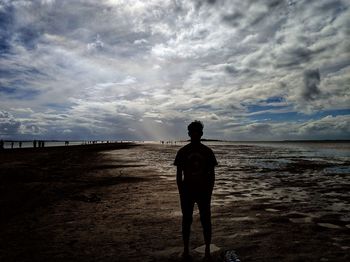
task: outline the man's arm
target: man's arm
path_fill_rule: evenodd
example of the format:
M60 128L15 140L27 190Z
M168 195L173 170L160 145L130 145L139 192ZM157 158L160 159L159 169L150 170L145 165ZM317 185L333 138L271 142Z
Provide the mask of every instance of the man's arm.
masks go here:
M214 168L216 167L212 166L209 171L209 189L211 194L212 192L214 187L215 181L215 172Z
M210 149L210 153L209 162L210 162L209 169L209 189L211 194L212 192L214 187L215 181L215 166L219 165L218 164L218 163L215 156L213 151L211 150Z
M182 177L182 168L179 166L177 166L176 182L177 182L178 189L180 194L182 193L183 184Z

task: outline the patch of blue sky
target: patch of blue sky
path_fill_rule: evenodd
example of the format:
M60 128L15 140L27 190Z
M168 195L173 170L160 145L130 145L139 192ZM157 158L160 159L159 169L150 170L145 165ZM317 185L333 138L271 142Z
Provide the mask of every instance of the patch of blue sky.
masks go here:
M38 77L49 77L44 73L35 68L29 67L21 67L23 68L7 69L0 69L0 78L4 78L10 80L11 85L18 86L22 86L26 84L26 81L23 79L21 81L21 77L23 78L30 79L38 79Z
M60 103L62 104L56 103L47 103L45 104L44 105L44 106L53 110L60 112L65 112L69 110L70 108L71 110L71 108L70 104L66 103Z
M16 99L24 99L28 100L33 99L39 95L40 95L41 92L39 90L31 89L24 89L20 90L11 98Z
M11 45L9 44L7 39L1 36L0 37L0 56L2 56L10 51Z
M197 110L209 110L213 108L209 105L194 105L192 108L192 109Z
M260 114L250 115L248 118L253 121L271 121L275 122L283 121L283 122L287 121L306 120L310 117L309 116L295 112L266 112Z
M245 106L249 113L257 112L262 111L274 109L286 109L289 107L285 102L284 104L285 100L283 97L275 96L274 97L270 97L265 100L261 100L254 103L252 103L246 104L242 103L243 106Z
M280 104L282 105L250 105L246 106L246 108L250 114L251 113L262 111L277 109L284 109L291 108L291 107L284 104Z
M264 100L260 100L253 103L242 103L241 105L245 107L247 109L249 113L254 112L262 111L267 110L279 108L287 108L288 106L286 105L284 97L278 96L273 96L275 97L270 97Z
M14 87L0 86L0 94L6 95L5 96L9 99L32 99L39 95L40 93L40 91L35 89L27 88L26 89L22 88Z
M3 78L9 78L18 76L18 71L14 70L9 70L0 68L0 77Z
M326 116L330 115L334 117L340 115L350 115L350 109L338 109L336 110L327 110L318 112L313 115L317 116L315 117L322 118Z
M13 88L5 86L0 86L0 95L1 93L7 95L5 94L9 95L17 93L16 92L16 88Z
M10 51L11 47L10 38L11 40L12 34L12 30L14 22L14 10L13 6L5 5L0 9L0 25L1 23L0 32L0 56Z
M280 96L275 96L273 97L269 97L268 99L264 100L263 101L263 102L270 103L278 103L285 102L285 98Z
M273 112L264 112L260 114L258 114L250 115L248 118L253 121L270 121L277 122L300 121L317 120L323 118L327 116L333 116L333 117L341 115L350 115L350 109L341 109L337 110L328 110L316 112L313 114L305 114L297 112L277 112L279 111Z
M37 42L41 34L41 32L36 29L38 28L27 27L25 28L21 28L17 33L17 38L16 40L20 43L27 49L29 50L34 49L36 48Z

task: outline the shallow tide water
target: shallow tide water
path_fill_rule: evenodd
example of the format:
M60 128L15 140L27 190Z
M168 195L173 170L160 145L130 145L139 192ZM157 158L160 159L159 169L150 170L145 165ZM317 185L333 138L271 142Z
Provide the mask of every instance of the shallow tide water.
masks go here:
M209 142L205 143L212 148L219 163L216 169L216 181L213 196L213 207L220 207L240 201L246 202L259 201L267 206L265 211L278 213L287 217L293 223L317 223L320 227L336 228L350 228L350 143L261 143L231 143ZM175 181L175 168L172 164L177 151L184 144L178 145L159 145L159 150L146 151L144 155L140 156L140 160L157 169L161 174L163 179ZM243 217L238 219L248 220L256 218Z

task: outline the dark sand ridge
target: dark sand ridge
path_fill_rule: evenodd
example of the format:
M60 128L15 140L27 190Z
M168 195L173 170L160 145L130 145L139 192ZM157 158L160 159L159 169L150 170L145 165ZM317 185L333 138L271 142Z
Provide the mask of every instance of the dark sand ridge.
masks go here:
M160 170L156 167L157 156L153 162L143 161L145 155L149 152L156 156L174 155L178 147L152 145L140 146L110 144L112 145L95 145L60 148L27 149L8 151L0 154L0 194L1 198L0 231L0 261L178 261L182 245L180 227L181 216L175 182L169 173L175 170L169 165L169 170ZM227 203L227 193L221 191L219 178L213 209L213 243L223 249L232 248L236 250L242 261L349 261L349 222L343 222L335 215L313 217L315 210L300 202L289 202L273 200L269 198L241 198L246 194L254 194L251 188L252 184L263 185L272 181L276 190L295 188L312 188L313 184L304 184L305 181L285 181L276 177L266 181L262 178L242 176L237 177L237 189L232 192L233 201ZM203 242L198 215L195 215L191 243L193 248L199 247ZM198 262L201 255L193 252Z

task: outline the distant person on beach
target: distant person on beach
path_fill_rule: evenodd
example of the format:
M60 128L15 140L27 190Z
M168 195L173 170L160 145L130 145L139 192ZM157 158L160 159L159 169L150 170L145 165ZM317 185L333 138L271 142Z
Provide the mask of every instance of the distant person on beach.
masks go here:
M177 167L177 174L176 179L178 188L180 195L181 208L183 216L182 219L182 234L184 246L183 256L184 260L191 259L189 248L189 243L192 220L193 220L193 213L194 205L196 202L200 213L200 218L202 226L205 243L205 258L210 258L210 247L212 231L211 218L211 197L215 180L215 175L214 168L218 163L212 150L200 142L203 134L203 124L199 121L193 121L188 127L188 134L191 138L191 142L179 150L176 156L174 163Z

